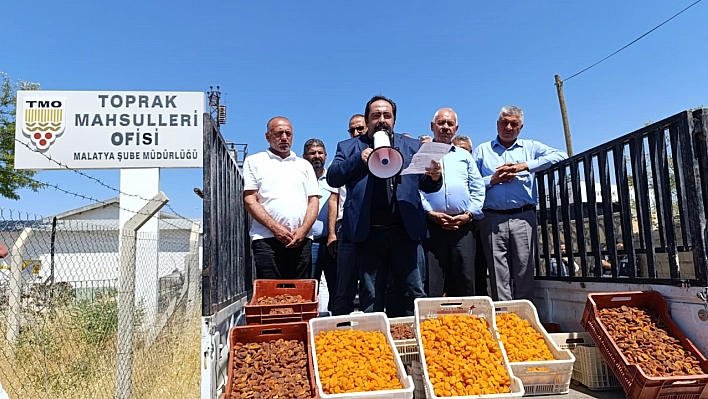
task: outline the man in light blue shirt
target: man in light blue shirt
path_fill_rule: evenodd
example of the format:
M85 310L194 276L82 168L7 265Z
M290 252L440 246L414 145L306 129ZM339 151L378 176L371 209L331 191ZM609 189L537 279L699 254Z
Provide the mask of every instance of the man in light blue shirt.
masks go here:
M567 157L565 153L533 140L517 139L523 126L524 114L520 108L513 106L506 106L501 109L497 123L497 139L483 143L474 150L473 157L485 182L486 192L484 207L484 218L481 224L481 233L485 255L490 265L491 294L494 300L533 299L533 280L535 256L538 247L536 209L538 196L535 176L535 172L544 170Z
M328 231L328 201L331 193L337 191L327 184L325 164L327 155L324 143L320 139L313 138L304 143L303 158L313 166L321 194L318 214L311 231L313 235L312 252L312 277L318 281L319 287L319 312L332 311L337 283L337 260L327 249ZM321 277L324 272L324 279Z
M426 213L427 223L430 237L424 241L428 269L428 287L427 292L429 297L442 297L444 293L448 296L475 296L475 242L471 222L474 218L478 220L484 217L482 210L485 194L484 182L471 155L464 149L453 146L448 154L441 159L443 186L439 191L428 194L421 192L423 208ZM450 144L458 129L458 121L456 112L449 108L442 108L435 113L431 126L435 142Z

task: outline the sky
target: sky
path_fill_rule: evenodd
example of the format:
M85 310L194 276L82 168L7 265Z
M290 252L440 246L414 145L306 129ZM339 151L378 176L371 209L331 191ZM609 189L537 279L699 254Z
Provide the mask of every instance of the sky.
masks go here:
M430 122L437 108L452 107L458 112L460 133L470 136L475 144L495 138L495 122L502 105L519 105L526 113L521 137L535 139L562 150L566 148L554 76L569 77L616 51L696 0L492 1L242 1L128 0L117 2L35 0L31 2L3 1L1 69L13 78L40 83L43 90L168 91L206 91L219 84L229 116L221 132L227 140L248 145L249 155L267 149L265 134L267 119L280 114L292 120L294 135L293 150L300 155L305 140L315 137L324 141L331 161L338 141L347 138L348 118L363 111L367 100L380 93L396 101L398 110L395 130L416 136L430 133ZM603 63L563 83L574 150L576 154L679 112L708 104L705 40L708 35L708 2L702 2ZM22 189L18 202L0 197L1 218L48 216L94 203L50 188L36 193ZM100 201L116 196L120 187L118 170L82 170L86 176L67 171L40 171L34 178ZM202 218L202 203L192 190L203 185L202 169L161 169L160 188L170 199L170 211L191 218Z

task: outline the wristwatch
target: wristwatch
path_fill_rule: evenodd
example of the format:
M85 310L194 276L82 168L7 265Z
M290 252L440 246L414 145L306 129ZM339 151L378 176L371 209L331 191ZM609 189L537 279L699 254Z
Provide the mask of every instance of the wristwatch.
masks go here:
M474 219L473 215L470 211L466 211L463 213L469 216L469 218L470 218L468 223L473 221Z

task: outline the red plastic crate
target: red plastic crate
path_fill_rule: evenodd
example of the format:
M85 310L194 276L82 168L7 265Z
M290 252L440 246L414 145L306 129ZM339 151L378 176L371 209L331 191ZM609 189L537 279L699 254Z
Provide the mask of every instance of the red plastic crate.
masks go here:
M234 359L233 352L236 343L258 343L281 339L288 340L297 340L303 342L308 355L308 379L310 382L311 398L318 398L317 389L313 365L312 350L310 346L309 333L309 327L308 323L302 322L297 323L277 324L258 326L243 326L233 327L230 331L229 336L230 348L228 378L225 391L221 399L232 399L231 392L231 384L233 376L233 363Z
M246 325L269 324L274 324L307 321L312 318L317 317L318 311L317 282L313 279L289 280L276 280L260 279L254 281L254 287L253 296L249 304L245 305ZM263 297L273 297L284 294L297 295L302 296L307 302L295 304L256 305L257 299ZM287 314L270 314L271 310L278 309L285 309L287 308L292 309L293 313Z
M649 377L637 364L630 364L610 336L606 328L599 320L599 310L624 306L632 307L647 308L656 312L666 325L669 335L679 340L683 348L695 356L704 372L708 372L708 360L682 332L676 325L669 315L667 302L661 294L655 291L635 291L631 292L601 293L589 294L582 319L581 324L590 335L622 386L628 398L641 399L708 399L708 374L693 376Z

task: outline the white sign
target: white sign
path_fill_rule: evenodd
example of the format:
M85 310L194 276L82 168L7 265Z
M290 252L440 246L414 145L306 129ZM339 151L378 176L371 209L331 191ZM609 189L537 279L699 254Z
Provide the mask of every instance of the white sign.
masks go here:
M17 98L15 165L16 169L62 169L64 165L72 169L145 168L195 168L203 166L203 114L205 110L205 94L200 92L131 92L77 91L18 91Z

